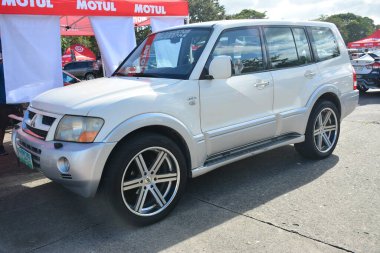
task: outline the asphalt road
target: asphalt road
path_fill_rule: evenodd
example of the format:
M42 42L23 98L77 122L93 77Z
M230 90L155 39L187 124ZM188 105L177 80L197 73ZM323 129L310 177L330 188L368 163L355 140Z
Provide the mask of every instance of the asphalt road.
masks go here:
M156 252L160 251L175 252L359 252L380 252L380 91L373 91L360 97L360 106L343 121L339 143L332 156L322 161L309 161L300 157L290 145L229 165L191 181L184 196L172 214L160 223L141 228L130 226L108 212L103 203L97 199L84 199L66 190L58 184L50 182L39 173L17 164L9 142L5 145L11 154L0 158L0 252Z

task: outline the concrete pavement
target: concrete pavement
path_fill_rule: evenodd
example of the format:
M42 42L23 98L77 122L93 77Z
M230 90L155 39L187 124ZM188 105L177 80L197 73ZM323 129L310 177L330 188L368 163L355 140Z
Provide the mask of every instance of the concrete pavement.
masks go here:
M13 153L6 157L0 157L0 252L194 252L380 252L380 90L361 95L360 105L355 112L343 121L339 143L332 156L322 161L308 161L299 156L290 145L224 167L191 181L184 196L172 214L164 220L148 227L138 228L130 226L111 214L99 199L84 199L45 179L40 173L27 169L22 165L18 166ZM9 141L6 148L11 152Z

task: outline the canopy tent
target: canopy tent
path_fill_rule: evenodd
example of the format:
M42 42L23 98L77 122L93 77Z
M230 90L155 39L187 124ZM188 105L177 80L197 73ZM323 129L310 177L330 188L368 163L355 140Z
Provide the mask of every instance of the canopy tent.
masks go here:
M92 60L96 60L96 57L94 53L89 49L82 45L78 44L73 44L75 45L72 45L68 48L67 49L62 57L62 66L70 62L75 61L81 61Z
M61 18L60 16L60 21L61 35L64 36L93 36L95 35L93 30L91 24L89 17L85 16L62 16ZM133 19L135 27L139 27L146 26L150 25L150 19L147 17L134 17Z
M153 32L173 26L184 24L184 19L188 18L188 4L186 0L110 0L106 1L76 0L1 0L0 11L0 36L2 40L2 47L4 63L5 94L7 103L29 102L35 96L49 89L62 86L60 35L95 35L103 59L106 75L109 76L126 56L132 51L136 44L134 27L144 25L151 24ZM140 20L147 16L149 20ZM141 17L134 21L133 17Z
M348 43L348 48L362 48L369 49L380 48L380 29L379 29L369 36L358 41Z

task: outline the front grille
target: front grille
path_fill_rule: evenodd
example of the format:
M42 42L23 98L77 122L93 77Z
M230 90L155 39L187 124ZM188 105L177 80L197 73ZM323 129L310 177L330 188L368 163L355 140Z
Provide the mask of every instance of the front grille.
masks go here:
M28 118L31 119L35 116L36 113L31 111L28 111Z
M50 126L54 123L55 119L55 118L47 116L43 116L42 120L42 124Z
M34 137L40 137L40 138L45 140L48 133L47 131L42 130L35 128L32 127L28 125L27 125L24 127L36 135L38 135ZM26 131L27 133L29 132L27 131Z
M28 110L27 112L26 110L26 115L23 124L23 130L28 134L38 138L41 139L45 140L48 134L48 132L50 128L53 124L55 122L56 118L38 113Z

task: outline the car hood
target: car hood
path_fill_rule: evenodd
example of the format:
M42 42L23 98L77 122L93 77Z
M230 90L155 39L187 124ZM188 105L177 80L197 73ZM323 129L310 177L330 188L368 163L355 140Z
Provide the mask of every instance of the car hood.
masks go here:
M153 78L119 77L112 77L110 78L102 78L83 82L60 88L50 90L36 97L31 103L31 107L44 111L59 114L84 115L88 115L92 109L110 105L129 98L135 98L140 96L153 95L158 95L160 89L179 82L180 80L171 79Z

